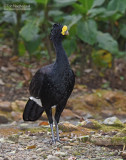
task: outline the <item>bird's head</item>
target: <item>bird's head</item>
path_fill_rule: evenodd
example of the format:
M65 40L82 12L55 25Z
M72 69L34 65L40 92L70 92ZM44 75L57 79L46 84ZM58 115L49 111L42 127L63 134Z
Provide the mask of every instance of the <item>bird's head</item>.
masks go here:
M68 28L65 24L64 26L60 24L54 24L52 30L51 29L50 39L53 40L62 40L62 39L65 35L69 35Z

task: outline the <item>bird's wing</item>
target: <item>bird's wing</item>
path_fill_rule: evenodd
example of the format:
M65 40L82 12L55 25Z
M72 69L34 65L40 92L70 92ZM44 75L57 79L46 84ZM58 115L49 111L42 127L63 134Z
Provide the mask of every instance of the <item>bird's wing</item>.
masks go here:
M41 94L43 83L44 77L44 73L40 70L39 69L33 77L31 81L29 89L30 93L30 95L36 98L41 98Z

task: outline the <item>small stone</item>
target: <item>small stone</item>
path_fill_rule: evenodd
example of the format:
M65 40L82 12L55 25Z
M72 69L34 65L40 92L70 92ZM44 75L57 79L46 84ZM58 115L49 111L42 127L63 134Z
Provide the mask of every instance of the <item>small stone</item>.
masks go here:
M84 126L82 127L93 129L97 129L101 128L101 124L95 120L91 119L90 120L86 120L81 122L79 125Z
M14 120L11 124L12 126L16 126L17 124L16 120L15 122Z
M36 149L36 152L42 152L43 150L43 148L40 148Z
M122 158L126 159L126 151L123 151L121 154Z
M22 113L13 111L11 113L11 117L14 121L18 121L22 119Z
M122 122L115 116L114 117L110 117L105 119L103 122L104 123L102 124L115 126L122 127L124 126Z
M89 140L89 135L85 135L87 136L81 136L77 138L78 140L85 143L86 142Z
M11 104L10 102L6 101L1 101L0 104L0 109L1 111L10 112L12 111Z
M27 123L23 123L19 125L19 126L21 130L25 130L29 128L29 124Z
M11 105L12 110L14 111L18 111L18 107L16 103L17 102L12 102Z
M63 156L63 157L67 155L67 153L58 151L54 153L54 155L59 156Z
M16 150L9 152L9 154L15 154L16 152Z
M72 148L72 146L63 146L63 149L67 149L68 150Z
M6 72L8 71L8 68L3 66L1 67L1 71Z
M90 135L94 135L95 133L95 131L90 131L90 133L89 131Z
M61 160L59 157L51 155L48 155L47 159L48 157L48 160Z
M16 103L20 111L23 111L26 104L26 101L16 100Z
M0 115L0 124L4 124L9 122L9 121L4 115Z
M5 85L5 84L1 78L0 81L0 85Z
M64 109L63 114L62 112L62 117L66 119L67 120L75 119L76 118L80 119L81 117L78 115L74 113L69 109Z
M14 134L10 136L9 135L8 140L12 141L16 143L18 143L19 137L19 135L15 134Z
M37 136L32 136L32 139L35 140L37 139Z
M29 159L37 159L38 158L37 155L31 155L33 156Z
M23 151L25 149L23 148L18 148L19 151Z
M0 138L0 142L3 143L5 142L5 139L4 138Z

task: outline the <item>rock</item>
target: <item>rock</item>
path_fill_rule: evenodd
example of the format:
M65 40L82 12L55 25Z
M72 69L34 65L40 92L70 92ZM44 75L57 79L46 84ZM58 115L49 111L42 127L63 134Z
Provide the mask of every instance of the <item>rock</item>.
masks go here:
M122 129L121 132L118 132L117 135L121 137L122 137L126 136L126 127Z
M63 146L63 149L67 149L68 150L72 148L72 146Z
M27 123L23 123L19 125L19 126L21 130L25 130L29 128L29 124Z
M64 109L62 113L62 117L68 120L77 118L79 119L82 118L78 115L74 113L69 109Z
M16 103L17 102L12 102L11 105L12 110L14 111L18 111L18 107Z
M4 123L8 123L9 121L4 115L0 115L0 124Z
M94 135L92 137L91 135L90 141L96 145L103 146L107 146L111 145L111 138L109 137L110 138L106 137L108 138L105 137Z
M79 96L81 95L74 97L69 99L67 105L68 107L72 107L74 111L79 110L87 111L86 110L87 107L88 109L88 105L84 102L84 96Z
M16 103L20 111L23 111L26 104L26 101L16 100Z
M115 136L111 137L107 135L106 136L96 135L92 135L90 139L89 138L90 142L91 142L95 144L95 145L106 146L123 146L124 145L126 141L126 137L121 137Z
M63 157L67 155L67 153L65 152L57 151L53 154L56 156L62 156Z
M67 105L68 107L72 107L75 113L77 110L81 110L84 113L92 113L90 114L96 117L97 116L101 116L106 117L116 115L123 117L126 117L126 93L124 92L115 91L107 90L94 90L94 93L88 94L86 94L83 92L82 91L80 95L79 93L75 95L69 99ZM119 109L120 107L120 111Z
M10 102L6 101L1 101L0 104L0 109L1 111L10 112L12 111L11 104Z
M61 160L59 157L51 155L48 155L47 158L49 160Z
M0 138L0 142L3 143L5 142L5 139L4 138Z
M91 120L87 120L80 122L82 123L78 124L86 128L95 129L100 129L102 127L100 123L95 120L89 119Z
M93 119L93 115L91 113L87 113L84 117L86 119Z
M19 135L15 134L14 134L10 136L9 135L8 140L12 141L16 143L18 143L19 137Z
M74 125L68 122L63 122L59 123L59 129L63 131L64 132L71 132L77 130L77 126Z
M1 78L0 81L0 85L5 85L5 84Z
M14 111L11 112L11 117L14 121L18 121L22 119L22 113Z
M122 158L125 159L126 159L126 151L123 151L121 154Z
M87 136L81 136L77 138L80 142L84 142L84 143L88 141L89 139L89 135L85 135Z
M103 110L102 109L101 114L103 118L109 117L112 117L114 115L113 111L109 110Z
M122 122L116 117L114 116L115 117L110 117L105 119L103 122L103 124L107 125L111 125L114 126L123 127L124 126Z
M13 126L17 126L18 123L15 121L14 121L10 124Z

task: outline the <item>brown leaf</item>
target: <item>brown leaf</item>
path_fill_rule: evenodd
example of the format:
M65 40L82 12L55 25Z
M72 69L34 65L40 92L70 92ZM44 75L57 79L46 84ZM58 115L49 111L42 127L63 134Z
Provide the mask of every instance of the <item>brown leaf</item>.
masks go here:
M36 145L30 145L32 146L27 146L26 149L32 149L36 148Z
M10 61L17 61L19 57L18 56L14 56L10 58Z
M49 123L45 121L42 122L41 123L40 121L39 126L42 125L49 125Z
M25 80L28 81L30 80L32 75L30 71L28 69L24 69L23 72Z

